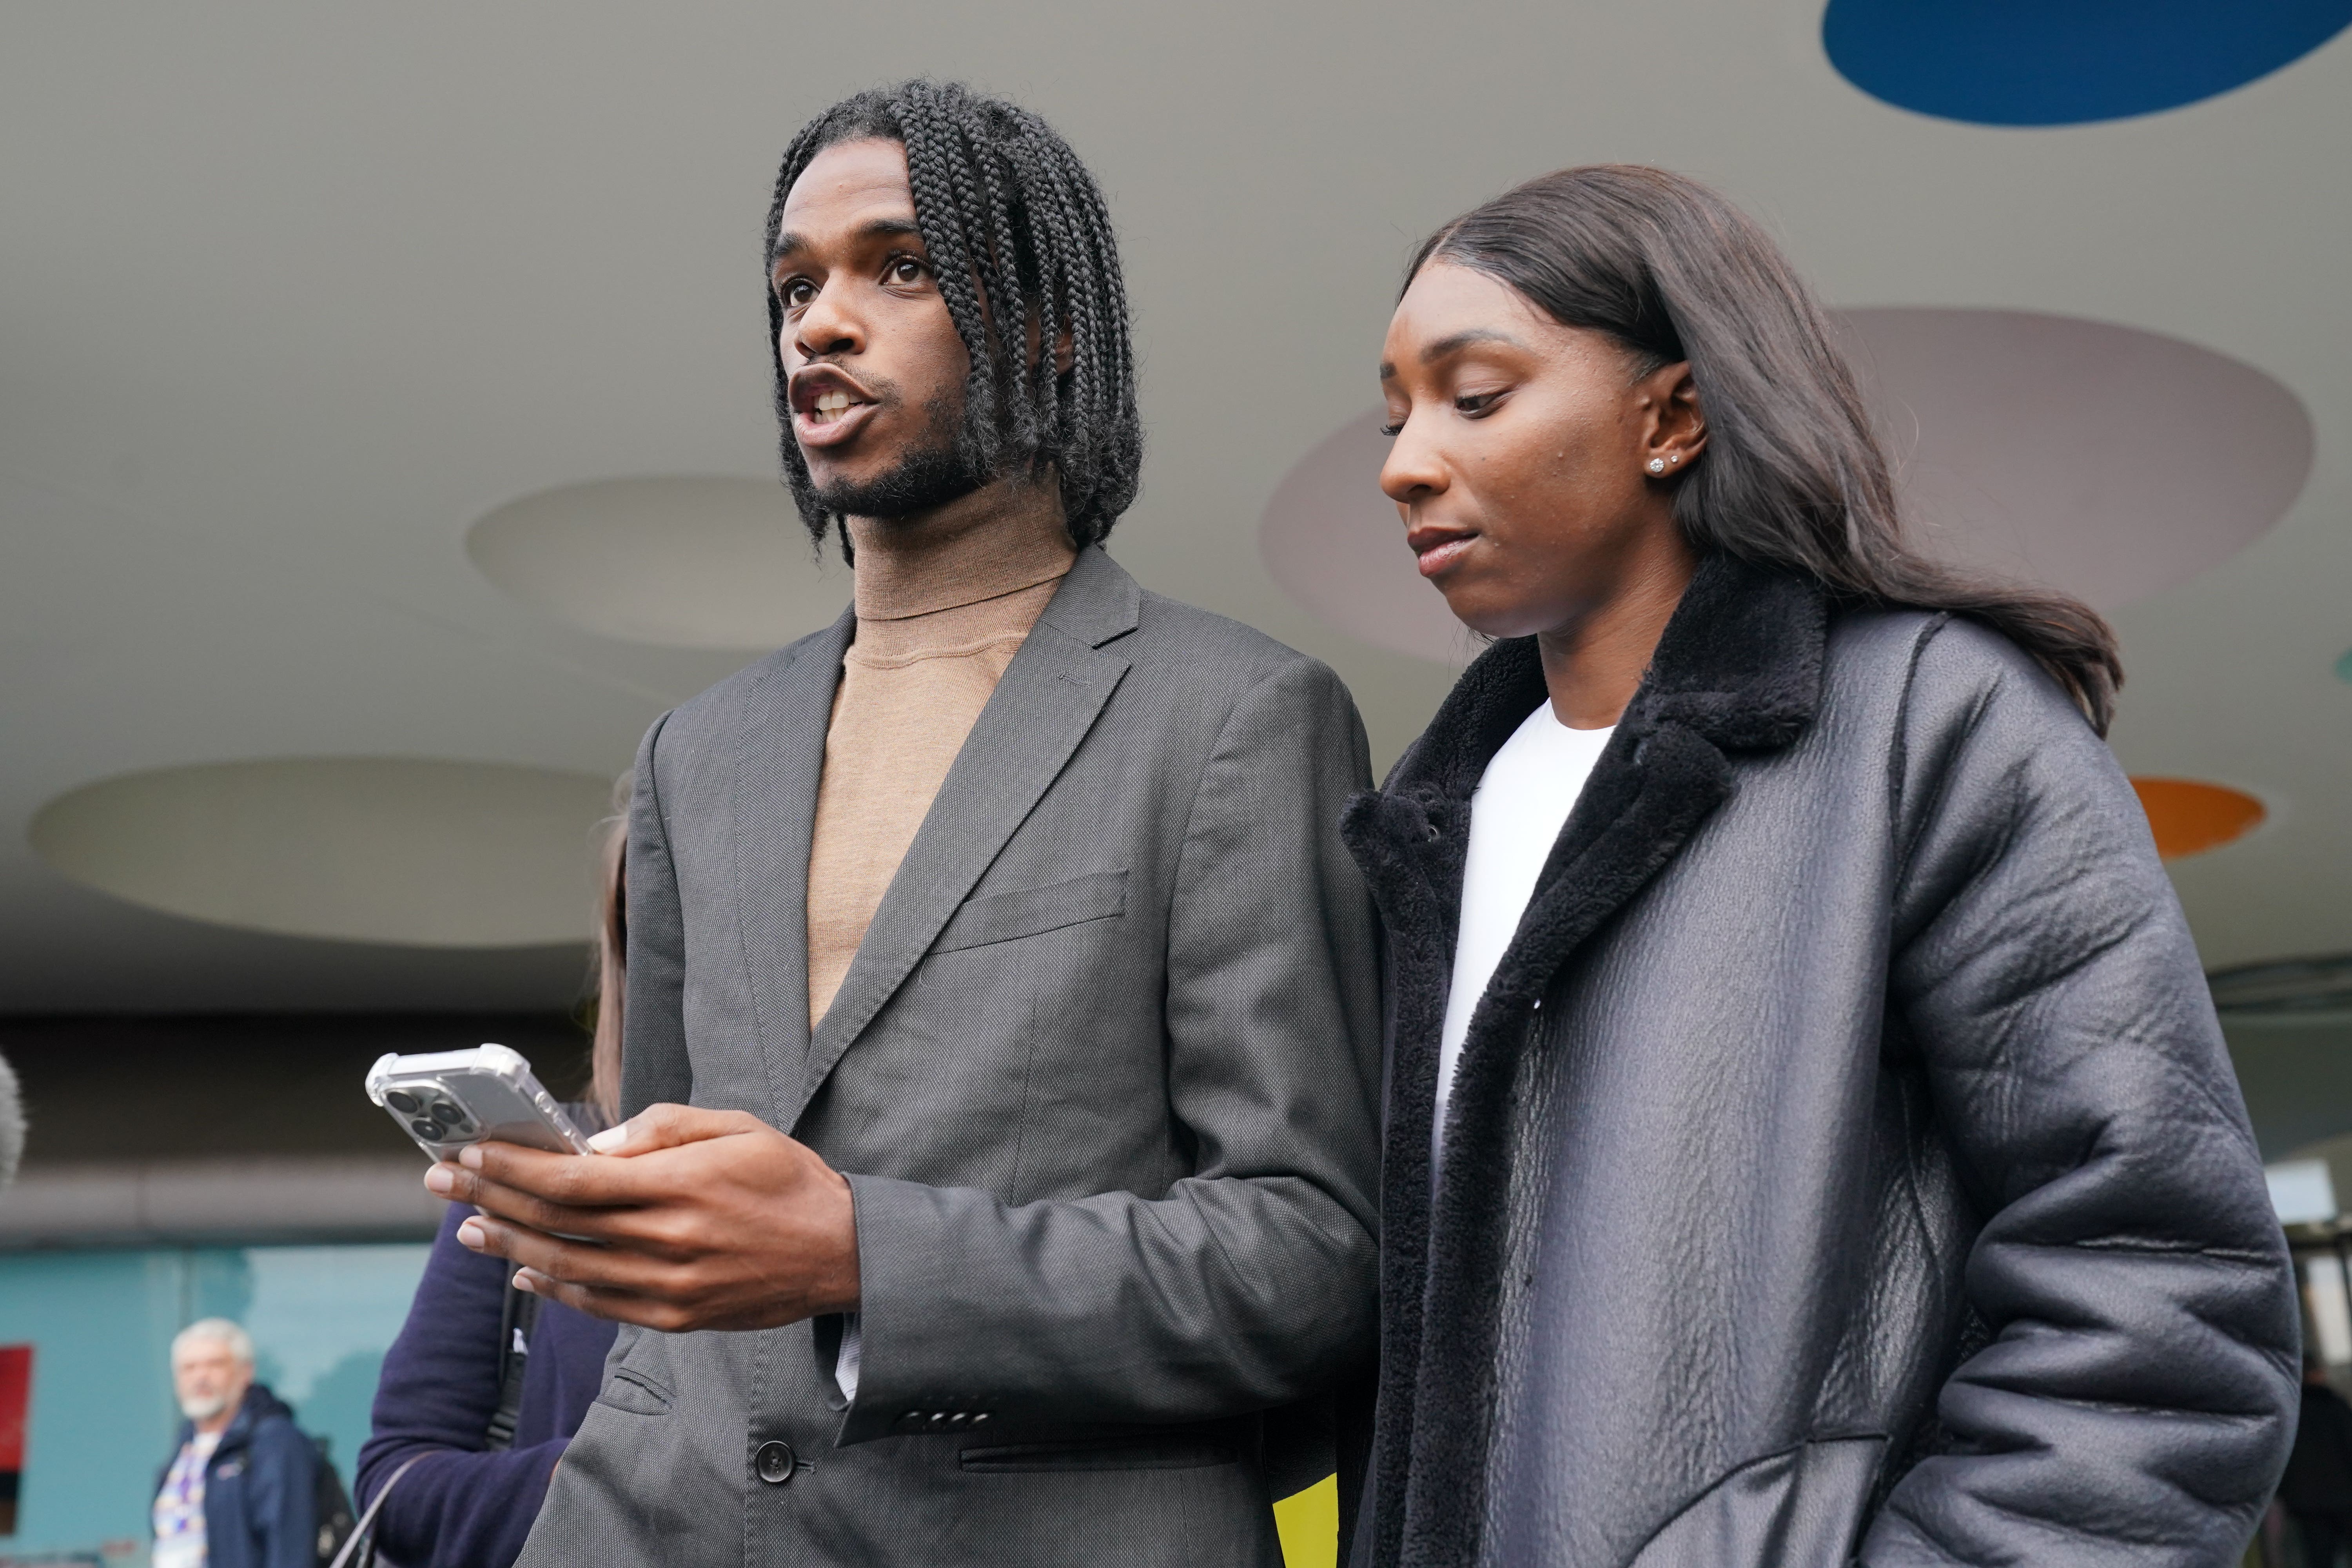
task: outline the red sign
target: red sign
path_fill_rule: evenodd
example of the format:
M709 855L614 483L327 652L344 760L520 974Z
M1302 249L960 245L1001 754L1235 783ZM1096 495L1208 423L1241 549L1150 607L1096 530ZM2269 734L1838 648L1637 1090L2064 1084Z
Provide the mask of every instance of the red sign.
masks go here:
M24 1463L34 1346L27 1344L0 1346L0 1536L16 1533L19 1491Z

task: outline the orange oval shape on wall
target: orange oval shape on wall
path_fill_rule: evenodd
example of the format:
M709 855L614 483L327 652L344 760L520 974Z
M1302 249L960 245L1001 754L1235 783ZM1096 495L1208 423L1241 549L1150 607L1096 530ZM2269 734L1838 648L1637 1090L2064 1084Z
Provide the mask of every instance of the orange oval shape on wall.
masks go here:
M2148 817L2159 855L2168 860L2198 854L2239 839L2260 825L2268 814L2261 801L2245 792L2225 786L2189 780L2134 777L2131 782Z

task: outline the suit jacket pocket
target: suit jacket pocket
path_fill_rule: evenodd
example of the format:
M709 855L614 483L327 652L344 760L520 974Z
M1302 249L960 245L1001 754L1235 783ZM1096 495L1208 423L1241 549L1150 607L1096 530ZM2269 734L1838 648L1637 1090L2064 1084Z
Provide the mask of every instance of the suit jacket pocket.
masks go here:
M934 954L1014 940L1090 921L1120 917L1124 912L1128 872L1123 869L1089 875L1041 888L990 895L967 901L949 921L930 948Z
M1234 1445L1198 1434L1172 1433L1087 1441L1045 1442L966 1447L959 1452L959 1467L968 1473L1022 1473L1198 1468L1235 1463L1240 1452Z
M633 1414L650 1415L667 1415L675 1398L669 1390L643 1373L624 1366L614 1369L596 1402Z

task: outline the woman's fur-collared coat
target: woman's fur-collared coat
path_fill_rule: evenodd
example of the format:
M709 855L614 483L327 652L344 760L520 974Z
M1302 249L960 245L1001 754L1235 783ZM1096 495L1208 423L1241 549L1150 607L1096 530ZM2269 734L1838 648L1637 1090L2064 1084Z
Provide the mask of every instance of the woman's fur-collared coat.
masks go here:
M1500 643L1477 660L1381 790L1352 802L1344 826L1386 919L1391 983L1380 1396L1357 1563L1600 1568L1828 1568L1836 1564L2218 1565L2236 1562L2284 1461L2295 1411L2298 1324L2288 1260L2194 949L2136 799L2107 751L2053 682L2008 641L1974 622L1914 611L1833 611L1811 584L1716 557L1703 565L1548 862L1528 911L1474 1017L1449 1104L1443 1177L1432 1200L1430 1121L1475 785L1493 752L1546 694L1532 639Z

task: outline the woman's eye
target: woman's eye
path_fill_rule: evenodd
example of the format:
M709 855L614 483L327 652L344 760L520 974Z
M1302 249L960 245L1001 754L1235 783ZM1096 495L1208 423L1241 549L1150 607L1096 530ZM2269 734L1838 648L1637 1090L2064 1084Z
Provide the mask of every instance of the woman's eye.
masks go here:
M1401 434L1405 422L1401 419L1391 423L1384 423L1378 427L1380 434L1387 437L1394 437Z
M1487 393L1461 395L1454 399L1455 410L1462 414L1474 416L1484 412L1503 395L1500 391Z

